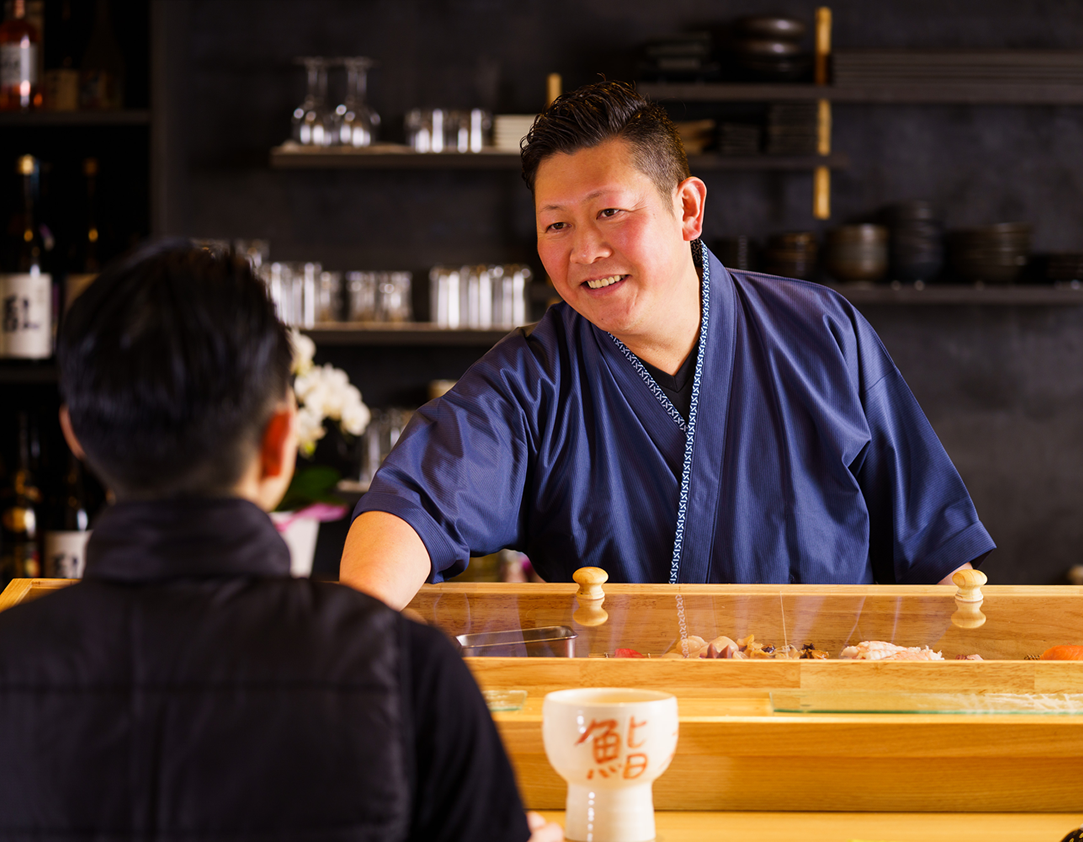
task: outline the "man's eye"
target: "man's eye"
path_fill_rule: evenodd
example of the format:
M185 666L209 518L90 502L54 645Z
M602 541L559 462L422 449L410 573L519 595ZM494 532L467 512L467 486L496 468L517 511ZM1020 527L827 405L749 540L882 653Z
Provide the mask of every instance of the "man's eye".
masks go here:
M601 211L600 216L605 217L611 217L619 213L619 209L613 208L608 208Z
M560 222L556 222L548 225L546 229L548 231L558 231L563 229L566 223Z

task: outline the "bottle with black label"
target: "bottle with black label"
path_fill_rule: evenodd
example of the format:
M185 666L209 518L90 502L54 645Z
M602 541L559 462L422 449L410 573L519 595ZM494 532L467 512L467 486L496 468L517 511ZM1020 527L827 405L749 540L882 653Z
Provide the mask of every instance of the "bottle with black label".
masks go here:
M23 410L18 417L18 446L16 466L3 496L0 514L0 583L6 585L12 578L35 577L40 576L40 520L41 494L34 475L31 453L31 432L29 414Z
M87 109L120 109L123 105L123 90L125 70L125 63L111 24L109 0L96 0L95 18L81 63L80 86L80 107Z
M86 545L91 533L83 465L80 459L69 451L67 470L50 508L49 519L44 538L43 575L50 578L78 579L82 577L85 561Z
M53 348L53 288L48 259L53 245L52 235L39 219L41 169L39 161L29 154L18 158L17 171L21 184L21 208L9 226L8 241L0 278L0 356L33 359L43 359L51 356Z
M59 14L54 14L49 23L55 31L51 30L44 54L45 58L43 80L44 107L49 110L72 111L79 109L80 87L80 61L85 34L80 28L78 22L73 15L72 0L60 0Z

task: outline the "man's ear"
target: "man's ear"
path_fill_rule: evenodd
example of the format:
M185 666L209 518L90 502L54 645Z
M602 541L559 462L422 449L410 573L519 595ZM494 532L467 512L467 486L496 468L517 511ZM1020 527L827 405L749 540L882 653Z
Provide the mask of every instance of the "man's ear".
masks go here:
M274 412L265 428L260 448L260 462L261 478L279 477L286 470L293 471L293 455L291 448L295 411L292 406L282 406Z
M705 207L706 189L705 183L699 178L693 176L684 180L678 185L676 199L682 223L682 233L685 240L690 242L698 238L702 232Z
M59 419L61 428L66 441L73 454L79 459L85 461L85 454L71 426L70 415L66 403L59 408Z

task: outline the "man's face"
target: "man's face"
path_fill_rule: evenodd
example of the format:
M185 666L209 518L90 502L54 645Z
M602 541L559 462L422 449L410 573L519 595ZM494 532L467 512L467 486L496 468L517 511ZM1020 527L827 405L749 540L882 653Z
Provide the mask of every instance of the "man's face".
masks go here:
M689 299L686 286L697 283L690 255L680 189L664 197L652 180L634 166L631 147L623 140L614 140L570 154L559 153L542 160L535 179L535 201L539 255L560 296L583 317L630 345L664 331L676 306L684 306Z

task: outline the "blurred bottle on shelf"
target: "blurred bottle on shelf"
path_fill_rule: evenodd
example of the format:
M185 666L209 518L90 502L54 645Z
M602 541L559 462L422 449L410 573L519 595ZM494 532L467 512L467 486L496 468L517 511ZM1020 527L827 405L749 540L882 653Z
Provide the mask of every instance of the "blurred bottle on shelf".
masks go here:
M80 459L69 450L67 469L50 505L44 538L44 551L42 561L42 572L45 577L74 579L82 578L85 561L86 545L91 533L83 465Z
M34 475L32 453L33 434L29 413L21 411L18 417L18 439L17 460L9 484L5 487L0 507L0 585L4 586L14 578L40 576L40 516L41 494Z
M81 63L80 82L80 106L85 109L120 109L123 104L123 87L125 64L111 25L109 0L97 0L94 22Z
M17 160L17 172L21 185L21 207L11 220L0 270L0 357L43 359L51 356L53 347L53 289L50 261L53 244L52 234L39 217L41 163L31 155L24 155Z
M27 111L42 106L42 95L39 82L42 42L40 29L29 20L27 14L27 0L12 0L11 13L0 26L0 111Z
M50 110L63 111L74 111L80 107L80 75L81 35L77 22L73 19L72 0L60 0L60 15L52 20L55 25L55 31L50 30L45 56L45 69L42 77L44 107Z
M97 183L99 168L98 158L88 157L83 161L84 201L81 223L74 232L69 246L67 263L68 271L65 279L63 307L64 313L72 302L97 276L101 269L102 233L100 228L97 197L98 193Z

